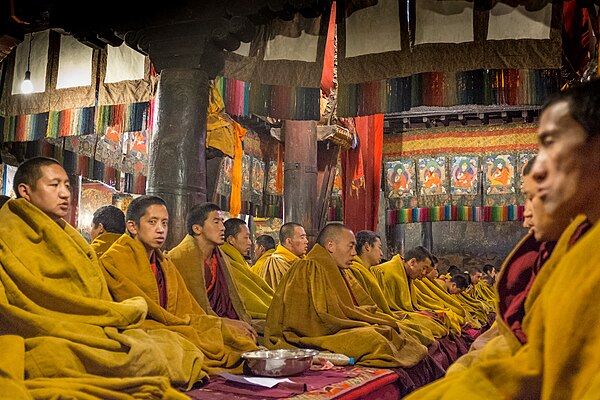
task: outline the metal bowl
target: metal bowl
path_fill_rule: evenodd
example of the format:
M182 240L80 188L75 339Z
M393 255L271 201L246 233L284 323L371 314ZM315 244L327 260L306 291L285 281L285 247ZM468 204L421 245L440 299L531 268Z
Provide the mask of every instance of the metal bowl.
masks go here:
M261 350L243 353L241 356L245 359L247 367L254 375L274 377L295 375L303 372L309 369L312 363L313 357L317 355L320 351L311 349L296 349L292 350L283 349L279 350Z

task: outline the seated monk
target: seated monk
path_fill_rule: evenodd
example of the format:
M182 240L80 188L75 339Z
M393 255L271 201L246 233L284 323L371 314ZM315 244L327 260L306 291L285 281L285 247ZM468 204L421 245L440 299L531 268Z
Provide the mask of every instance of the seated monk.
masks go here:
M109 249L112 244L125 232L125 216L122 210L112 205L108 205L98 208L94 213L90 233L91 245L99 258L105 251Z
M398 312L395 313L391 310L386 297L379 285L378 281L371 271L371 267L379 264L383 255L381 248L381 241L378 235L371 231L367 230L356 232L356 250L357 254L354 258L350 266L349 270L362 287L367 292L378 307L385 313L399 319L399 324L409 333L413 336L419 339L422 344L428 346L435 342L436 338L432 331L424 325L418 323L419 319L424 316L416 316L417 323L406 314Z
M306 254L308 247L308 241L305 230L299 223L289 222L282 225L279 232L279 239L280 243L273 254L265 260L261 268L258 273L274 290L280 279L289 270L291 263L301 258Z
M209 375L224 371L242 372L242 352L256 349L255 338L250 327L238 320L229 320L206 314L188 290L183 279L174 265L160 250L167 237L169 217L165 202L158 196L140 196L132 201L127 210L127 233L122 235L100 259L112 297L119 301L138 296L143 297L148 304L148 316L142 327L148 330L157 329L168 329L181 334L197 346L205 355L203 368Z
M418 309L416 304L413 303L413 299L411 293L411 282L420 277L424 270L425 263L431 264L430 252L423 248L417 248L407 251L406 255L412 257L405 262L400 255L396 255L386 262L371 267L371 271L376 278L388 302L390 309L396 314L402 316L404 320L413 322L417 326L425 327L431 331L435 339L439 339L445 337L449 334L449 330L440 317L431 310L427 311Z
M250 327L252 319L241 296L241 291L236 282L235 276L244 276L242 271L233 268L219 246L225 243L224 238L225 229L221 209L214 203L203 203L194 206L189 212L187 218L187 225L188 233L178 245L167 253L168 257L178 269L192 295L207 314L242 322L256 334L255 330Z
M247 312L252 319L252 324L260 335L264 330L264 321L273 295L273 291L262 278L255 273L251 271L244 257L249 254L251 245L250 232L246 222L238 218L231 218L224 222L225 230L225 242L220 247L227 259L236 288Z
M483 273L481 269L477 267L473 267L469 269L469 273L471 281L471 286L468 290L468 292L471 296L484 302L489 305L493 309L495 309L497 300L497 297L492 288L485 283L481 280Z
M506 259L500 273L497 278L497 289L499 297L498 310L494 324L495 330L478 338L472 345L472 351L457 361L448 372L452 373L457 372L484 360L495 359L513 354L528 340L522 329L522 323L526 312L524 304L536 277L545 263L550 257L558 239L570 222L570 218L561 214L553 216L545 212L541 199L537 195L537 184L531 174L531 170L536 160L535 156L524 168L523 191L526 197L523 226L529 229L528 233L515 247Z
M271 236L267 235L260 235L255 239L254 246L254 263L251 270L257 274L259 274L259 272L266 259L274 253L276 246L275 240Z
M303 347L341 353L354 358L358 365L380 367L413 367L426 357L428 349L402 330L394 318L381 312L364 289L354 280L350 281L342 271L349 268L355 253L355 239L351 230L341 223L330 223L323 228L317 238L317 242L306 258L295 262L290 269L282 278L277 288L267 316L265 331L266 346L273 349Z
M204 356L192 343L180 335L164 329L149 331L137 328L144 323L148 307L143 298L135 297L119 303L112 300L94 251L82 236L63 219L67 214L71 198L69 178L60 164L52 158L36 157L21 163L14 177L14 189L18 198L7 202L0 210L0 317L0 333L3 339L3 361L10 360L10 374L28 390L43 389L43 398L76 398L97 399L133 397L188 398L173 389L170 384L187 390L206 376L202 369ZM2 397L11 397L4 391Z

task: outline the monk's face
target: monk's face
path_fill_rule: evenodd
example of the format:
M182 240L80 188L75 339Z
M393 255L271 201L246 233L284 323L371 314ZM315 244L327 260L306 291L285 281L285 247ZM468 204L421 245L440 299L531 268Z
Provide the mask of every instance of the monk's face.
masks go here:
M240 225L240 231L235 235L227 237L227 242L238 250L244 257L249 255L252 242L250 238L250 233L249 229L247 225L243 224L244 225Z
M266 251L266 250L263 246L259 244L255 241L254 244L254 261L258 260Z
M411 259L405 262L405 267L408 277L413 280L422 278L424 276L424 272L426 264L429 263L430 266L432 261L428 258L422 261L417 261L416 257Z
M458 288L455 282L447 281L446 283L448 290L449 293L452 294L457 294L461 292L463 290Z
M127 228L134 238L136 240L143 244L147 251L160 249L163 245L166 239L168 231L168 225L169 217L167 208L161 204L153 204L148 207L140 219L139 224L131 220L127 221Z
M214 210L209 213L202 226L198 225L193 225L193 229L197 236L202 238L208 242L216 246L225 243L225 236L224 238L225 231L224 220L221 211Z
M62 166L56 164L40 166L41 176L33 187L23 183L18 188L20 196L26 199L55 221L60 219L66 217L70 203L71 193L71 189L68 176Z
M537 190L537 185L531 173L523 177L523 191L525 195L525 201L523 217L524 218L523 223L523 228L531 229L534 225L533 219L533 215L532 198L536 194Z
M598 213L598 192L600 192L600 136L588 137L583 127L571 116L569 104L565 101L561 101L550 106L542 113L538 130L538 141L539 151L536 162L532 169L532 173L538 184L538 193L547 213L553 216L560 214L573 217L581 213Z
M379 264L383 256L381 244L381 240L378 237L372 245L367 242L363 247L363 251L360 257L367 263L372 266Z
M429 280L433 280L435 279L439 276L439 272L437 268L437 267L434 266L427 274L427 278L431 279Z
M295 226L294 228L293 235L289 238L286 239L286 245L285 247L298 257L301 257L305 255L308 249L308 241L306 233L303 227Z
M355 246L356 244L355 237L352 231L344 228L335 239L328 242L326 247L329 252L340 268L348 268L351 264L353 259L356 254Z
M570 223L571 219L567 214L558 213L553 215L546 212L543 202L540 195L537 193L531 198L531 203L533 210L533 233L537 241L555 241L559 239L562 233Z
M481 280L482 274L481 272L476 272L473 274L471 274L471 283L474 285L478 283Z

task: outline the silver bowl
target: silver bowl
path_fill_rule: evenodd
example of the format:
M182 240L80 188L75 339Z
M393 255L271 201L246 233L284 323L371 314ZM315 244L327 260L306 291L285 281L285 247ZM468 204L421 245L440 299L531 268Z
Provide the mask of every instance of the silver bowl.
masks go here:
M296 349L292 350L284 349L279 350L260 350L242 353L242 358L244 358L247 366L251 373L256 375L274 377L295 375L303 372L309 369L312 363L313 357L317 355L320 351L311 349Z

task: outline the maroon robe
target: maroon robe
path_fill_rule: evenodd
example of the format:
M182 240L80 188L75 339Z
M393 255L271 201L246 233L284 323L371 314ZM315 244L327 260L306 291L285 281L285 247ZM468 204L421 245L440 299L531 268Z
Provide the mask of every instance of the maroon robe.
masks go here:
M205 280L208 299L211 307L218 316L231 319L240 319L234 308L229 293L227 282L223 270L225 267L225 263L219 251L214 249L211 257L205 262Z

